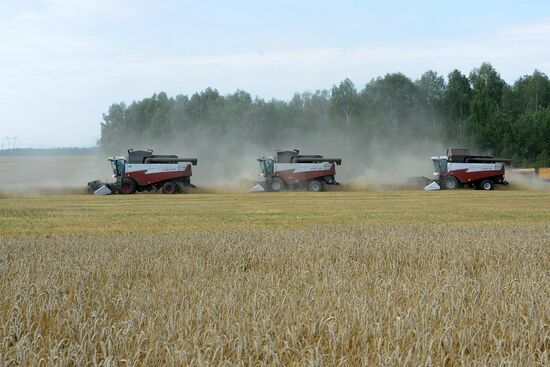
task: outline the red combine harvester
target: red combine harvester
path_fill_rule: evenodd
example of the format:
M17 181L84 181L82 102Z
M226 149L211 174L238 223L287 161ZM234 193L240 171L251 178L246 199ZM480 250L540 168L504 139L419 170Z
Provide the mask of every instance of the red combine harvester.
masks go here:
M88 183L88 192L93 193L98 195L115 193L126 194L132 194L143 191L161 190L165 194L173 194L177 192L183 192L184 187L194 187L190 181L192 174L192 165L197 165L197 158L180 158L175 155L153 155L153 150L134 150L130 149L128 152L128 157L122 156L117 156L109 158L113 172L113 177L117 179L115 183L102 183L99 181L93 181Z
M300 155L298 150L282 150L277 152L276 157L265 157L259 158L260 168L262 180L249 191L283 191L289 189L296 189L305 188L310 191L317 192L323 191L326 184L335 185L339 184L335 180L335 165L341 165L341 158L325 158L320 155Z
M434 164L434 173L436 180L425 187L425 190L438 190L442 188L451 190L467 186L477 189L488 190L493 190L495 184L507 185L509 183L505 179L505 164L511 164L511 159L502 159L489 156L472 155L469 149L447 149L447 156L437 156L431 158Z

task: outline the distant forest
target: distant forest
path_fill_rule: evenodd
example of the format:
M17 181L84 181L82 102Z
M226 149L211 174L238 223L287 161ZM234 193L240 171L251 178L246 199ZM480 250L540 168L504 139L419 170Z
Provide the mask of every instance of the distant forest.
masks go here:
M470 147L479 151L514 159L516 165L544 166L550 164L550 81L547 75L537 70L520 78L512 85L506 83L492 65L485 63L466 75L456 69L445 77L433 71L427 71L416 81L400 73L387 74L372 80L358 89L349 78L327 90L296 94L288 101L275 99L265 100L240 90L228 95L222 95L215 89L208 88L191 96L181 95L169 97L163 92L130 104L120 103L111 105L103 118L99 148L105 154L152 141L178 144L233 139L268 147L288 147L285 142L299 137L306 140L314 136L335 137L344 148L356 151L382 140L398 149L417 139L437 141L444 145L459 147Z

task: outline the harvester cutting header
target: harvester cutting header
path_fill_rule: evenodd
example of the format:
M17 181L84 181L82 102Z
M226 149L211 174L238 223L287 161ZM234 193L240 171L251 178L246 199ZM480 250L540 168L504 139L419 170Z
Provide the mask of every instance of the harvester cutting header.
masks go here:
M117 181L113 183L103 183L99 181L93 181L88 183L88 191L97 194L108 194L116 192L122 194L133 194L137 192L146 191L160 190L165 194L172 194L183 191L185 187L194 187L190 181L192 174L192 165L197 165L198 160L195 158L181 158L176 155L153 155L153 150L136 150L130 149L127 156L116 156L109 158L113 172L113 177Z
M300 155L298 150L280 150L276 152L276 157L271 156L259 158L261 181L249 191L282 191L290 189L296 189L305 188L310 191L317 192L323 191L326 185L338 185L335 179L336 169L336 165L341 165L343 159L339 158L325 158L321 155Z

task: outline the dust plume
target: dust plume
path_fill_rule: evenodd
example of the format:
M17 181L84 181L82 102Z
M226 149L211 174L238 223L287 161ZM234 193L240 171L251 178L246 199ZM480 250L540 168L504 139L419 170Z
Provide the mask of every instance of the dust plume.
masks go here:
M550 190L550 180L545 180L539 177L535 171L531 174L527 174L516 172L512 170L508 170L506 174L507 180L511 183L510 185L513 189L526 190L536 191L545 190Z
M6 195L42 195L85 194L86 182L98 179L105 182L113 182L112 173L107 157L114 155L127 155L127 149L153 149L156 154L176 154L181 157L198 158L198 165L193 167L192 183L198 187L187 191L191 193L245 193L258 179L258 157L274 155L277 149L298 149L304 154L319 154L331 158L342 158L342 165L337 167L336 178L340 186L327 186L328 191L385 191L420 188L407 182L409 178L422 176L433 178L432 156L445 154L446 148L453 145L426 139L399 139L384 137L373 139L368 144L348 146L342 143L347 139L341 134L325 134L313 132L306 137L297 137L283 141L279 140L265 145L238 141L238 135L219 137L180 137L175 141L139 142L121 144L120 150L95 156L38 156L0 157L0 192ZM525 190L550 190L550 183L537 178L515 173L508 169L506 176L511 185L507 188Z
M263 138L261 142L247 141L244 129L234 128L223 133L176 134L168 139L158 139L132 138L119 142L116 149L101 152L96 156L46 156L0 157L0 192L7 194L72 194L85 193L86 182L96 180L113 183L112 172L107 157L117 155L127 155L127 149L153 149L155 154L176 154L180 157L198 158L198 165L193 167L192 183L197 186L191 193L245 193L258 179L259 168L257 158L263 156L273 156L278 149L299 149L302 154L320 154L327 158L342 158L342 165L336 168L336 179L343 185L336 187L327 186L328 190L368 191L414 189L420 188L407 182L409 178L423 176L431 179L433 175L432 156L444 155L448 147L473 147L467 144L417 136L413 134L399 134L385 135L374 130L368 137L357 137L337 129L312 130L305 134L289 134ZM513 188L545 190L550 188L548 183L513 174L507 168L507 177Z
M171 141L138 141L126 143L123 147L153 149L155 154L176 154L181 157L198 158L198 165L193 167L192 183L198 188L190 191L200 193L219 193L246 192L258 179L259 169L258 158L264 156L273 156L278 149L299 149L302 154L320 154L327 158L342 158L342 165L337 167L336 179L343 185L330 190L391 190L403 188L410 176L433 176L431 156L445 153L445 145L428 140L381 137L374 139L369 143L346 146L345 142L347 138L344 133L313 131L306 135L288 137L284 139L277 139L263 144L240 140L243 134L235 132L220 136L180 136ZM125 155L126 151L122 149L111 154Z
M377 138L368 143L345 146L346 136L336 133L328 134L313 132L306 136L275 140L270 145L239 141L239 134L228 134L224 136L181 136L171 141L137 141L120 144L118 150L93 156L44 156L0 157L1 172L6 172L0 180L0 192L19 195L24 194L74 194L85 193L86 182L98 179L105 182L113 182L112 173L107 157L117 155L127 155L127 149L153 149L155 154L176 154L181 157L198 158L198 165L193 167L192 183L198 187L187 192L194 193L244 193L257 182L259 170L257 158L263 156L273 156L278 149L298 149L304 154L319 154L329 158L342 158L343 164L337 167L336 179L343 185L336 187L328 187L329 190L350 190L354 191L411 189L406 183L409 177L418 176L432 177L432 164L429 157L445 153L445 144L421 139L398 140L387 137Z
M84 194L87 182L93 177L103 180L112 180L110 168L107 163L96 156L47 156L34 155L30 156L0 156L0 191L6 195L50 195L73 194Z

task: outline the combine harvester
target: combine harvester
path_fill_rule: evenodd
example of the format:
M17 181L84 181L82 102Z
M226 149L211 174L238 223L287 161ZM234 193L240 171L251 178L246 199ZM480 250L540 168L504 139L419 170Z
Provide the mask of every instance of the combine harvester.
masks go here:
M258 159L260 166L260 182L251 189L250 192L271 191L278 192L280 191L298 189L305 189L315 192L320 192L324 190L326 185L339 185L335 180L336 169L336 165L341 165L342 160L339 158L325 158L320 155L300 155L298 150L282 150L277 152L276 157L263 157Z
M476 189L489 190L493 190L495 184L507 185L509 183L505 179L505 164L511 164L511 159L502 159L489 156L472 155L469 149L447 149L447 156L440 156L432 157L436 179L424 188L426 190L434 190L445 189L452 190L464 187L471 187Z
M127 194L133 194L137 192L146 191L161 190L165 194L172 194L183 191L185 187L194 187L190 181L192 174L192 165L197 165L197 158L180 158L175 155L153 155L153 150L135 150L129 149L127 157L123 156L117 156L109 158L113 172L113 178L117 178L115 183L103 183L99 181L93 181L88 183L88 192L97 195L102 195L114 193Z

